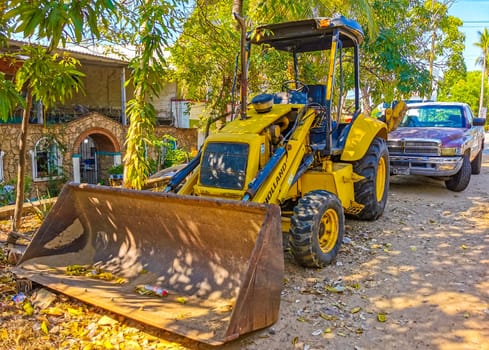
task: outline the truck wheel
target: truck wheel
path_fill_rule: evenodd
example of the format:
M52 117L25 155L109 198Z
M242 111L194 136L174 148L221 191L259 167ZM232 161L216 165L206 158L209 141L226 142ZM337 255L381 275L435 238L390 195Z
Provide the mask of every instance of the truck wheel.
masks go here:
M308 193L300 199L291 218L290 237L290 245L296 261L303 266L308 267L323 267L331 263L336 256L342 243L344 232L344 217L343 208L338 198L333 194L329 192L321 190L317 190Z
M472 170L472 166L470 162L468 154L464 154L463 161L461 169L453 176L448 180L444 181L446 186L450 191L460 192L466 189L470 181Z
M364 157L353 164L353 171L364 178L354 184L355 201L364 205L362 211L352 216L357 219L364 220L375 220L383 214L387 201L389 182L389 156L386 142L383 138L376 137L373 141Z
M471 173L475 175L476 175L480 174L481 170L482 162L482 156L483 150L481 147L481 149L476 157L471 163Z

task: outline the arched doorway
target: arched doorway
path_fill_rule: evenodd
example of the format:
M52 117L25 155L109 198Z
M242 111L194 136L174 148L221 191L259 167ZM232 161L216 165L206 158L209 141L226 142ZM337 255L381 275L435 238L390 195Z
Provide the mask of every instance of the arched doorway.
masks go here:
M82 133L78 138L74 146L75 151L73 157L74 181L82 183L99 184L108 184L109 174L109 169L114 166L121 164L121 155L119 145L116 138L111 133L104 129L98 128L93 128Z

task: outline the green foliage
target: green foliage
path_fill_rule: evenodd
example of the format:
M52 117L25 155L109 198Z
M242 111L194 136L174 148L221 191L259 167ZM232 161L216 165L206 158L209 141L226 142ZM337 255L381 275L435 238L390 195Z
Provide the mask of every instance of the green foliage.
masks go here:
M151 136L155 127L156 117L156 112L152 104L145 102L144 96L140 96L128 102L127 113L130 123L126 140L126 153L124 160L126 169L125 180L125 185L132 188L141 189L150 171L149 163L146 160L146 155L145 148L147 144L151 145Z
M145 147L152 144L152 137L156 121L156 111L151 102L152 98L158 95L162 87L167 82L163 78L166 73L166 60L164 51L174 25L172 21L165 22L173 12L174 6L166 1L142 5L138 9L139 18L135 23L140 26L131 39L133 43L137 45L137 56L131 60L130 67L132 71L131 78L127 83L132 83L135 87L135 98L127 103L127 113L130 123L126 140L126 154L124 158L125 168L125 186L137 189L141 189L151 171L150 163L145 158Z
M8 0L6 8L10 9L4 14L7 20L15 21L16 25L13 31L16 33L22 33L25 38L31 38L46 39L50 42L49 47L50 51L58 47L60 43L64 46L68 41L75 42L81 42L84 37L84 33L89 33L95 37L100 37L100 27L106 27L110 24L108 18L116 12L116 3L111 0L86 0L64 1L34 1Z
M111 175L122 175L124 170L124 168L123 164L121 164L112 166L108 169L108 173Z
M478 31L480 41L474 44L482 49L482 56L477 58L476 63L482 66L481 86L480 90L479 109L481 109L484 105L484 95L486 80L488 60L489 60L489 32L487 28L484 28L484 32Z
M485 63L486 67L488 63L489 51L489 30L485 27L483 31L478 31L479 39L479 41L474 44L476 46L480 48L482 52L481 56L477 58L476 63L481 66L485 68L488 68L483 66Z
M414 94L430 97L431 93L431 79L436 80L437 72L453 75L465 72L465 66L463 62L464 35L457 28L463 24L459 19L448 15L448 2L416 0L412 1L404 0L392 2L377 0L371 2L380 31L378 36L372 40L368 35L362 49L361 69L362 85L367 95L371 100L373 105L386 101L405 99L410 97ZM434 64L430 71L430 58Z
M19 92L15 89L15 85L10 81L5 79L5 74L0 72L0 120L6 121L11 115L17 106L25 107L25 102Z
M82 78L84 74L76 69L79 63L76 59L68 56L60 56L56 54L52 55L47 52L47 50L39 46L24 46L19 53L28 57L17 72L15 81L18 92L25 88L30 90L34 99L43 101L43 105L47 108L54 106L58 102L64 103L65 99L71 97L73 93L82 90Z
M48 198L52 196L54 197L58 195L63 187L67 180L67 177L64 175L60 176L50 176L48 180L47 192Z
M32 190L33 182L32 178L29 176L24 176L24 191L25 195L29 195L30 194Z
M335 14L341 14L356 18L363 18L364 22L370 33L375 35L378 30L375 15L369 0L364 0L325 0L315 1L312 6L310 1L298 0L259 0L259 1L249 1L249 10L244 14L257 24L274 23L323 16L329 17Z
M464 102L470 105L472 110L477 117L479 109L479 99L481 76L481 71L472 71L467 73L465 77L461 77L456 81L449 85L443 84L444 88L438 93L438 100L443 101ZM488 87L486 82L486 84L486 90Z
M152 140L152 144L156 151L156 159L150 158L148 159L150 166L150 173L152 174L162 169L181 164L189 161L190 155L187 151L177 146L177 139L170 135L166 134L160 139L155 138Z
M179 83L183 95L190 99L201 101L208 100L211 109L217 114L222 114L231 99L231 93L233 82L236 57L239 52L239 33L235 28L236 23L231 15L231 2L216 1L209 6L202 0L198 0L194 11L185 24L184 29L175 46L171 48L172 63L175 68L175 78Z
M158 148L164 147L165 151L164 161L163 168L166 168L184 163L189 161L190 154L185 150L177 146L177 139L169 135L164 135L162 139L156 143L160 147Z
M466 71L463 61L463 36L458 28L462 23L458 18L447 16L448 2L439 1L407 0L388 2L382 0L362 1L318 1L312 7L310 2L285 0L243 2L244 16L248 19L251 30L255 25L320 16L332 16L338 13L359 20L366 32L366 39L362 48L361 71L364 105L375 105L383 101L407 98L417 93L426 96L431 95L432 76L441 71L450 74ZM171 51L173 64L176 68L175 75L184 96L196 100L208 100L211 112L205 111L207 117L221 115L229 103L238 99L230 95L235 79L235 58L239 51L239 34L231 14L231 2L217 1L209 2L201 0L196 2L196 8L187 22L177 44ZM271 50L250 53L249 89L251 94L260 92L265 88L274 89L289 76L285 74L291 62ZM324 77L320 68L328 64L317 58L311 57L300 62L300 76L308 82L321 81ZM350 87L352 81L350 69L346 63L345 74ZM430 57L434 68L430 69Z
M114 42L120 45L134 46L137 50L136 57L131 60L129 67L132 71L131 77L127 84L135 85L135 99L127 104L127 114L131 123L126 141L127 149L125 161L127 168L127 186L140 188L148 172L148 165L144 158L144 142L148 142L153 131L156 114L151 102L152 98L160 92L165 76L165 51L180 17L177 5L187 1L145 1L133 0L121 2L110 0L40 1L7 0L5 7L0 6L2 17L0 21L0 30L4 23L8 25L5 32L22 34L26 38L50 42L46 51L38 47L27 48L26 56L30 57L17 76L17 88L23 87L31 90L34 98L42 101L45 107L61 102L73 92L81 88L81 74L76 70L77 62L72 58L55 56L49 57L49 53L60 44L65 45L69 42L80 43L85 40L103 39L106 43Z
M2 206L14 204L16 197L16 181L12 180L5 183L0 183L0 206ZM32 189L32 179L28 176L24 176L24 195L27 196L31 193Z
M230 103L236 105L239 100L239 71L235 71L239 50L240 34L236 27L236 22L231 14L232 2L198 0L194 11L185 24L184 29L175 46L171 49L172 63L175 68L175 77L184 96L193 100L208 102L203 120L225 114ZM351 1L335 0L315 2L313 7L309 1L276 0L243 2L243 15L248 19L248 29L252 30L257 25L318 16L330 16L337 13L349 14L353 13L365 20L372 33L376 33L374 16L367 1ZM280 83L291 78L291 74L287 72L290 65L290 54L286 57L272 50L254 51L251 57L248 86L251 94L261 92L265 89L280 91ZM302 78L318 81L325 77L319 67L325 67L328 63L318 62L318 58L312 56L300 62ZM232 94L234 86L234 97Z
M0 47L4 45L6 43L7 39L7 21L5 18L5 13L7 9L6 4L5 2L0 2Z
M13 204L15 201L15 186L14 186L10 184L6 184L2 183L1 185L0 183L0 206L3 206Z
M164 164L164 168L166 168L177 165L182 164L189 161L189 153L186 151L182 149L176 148L178 149L172 149L168 150L165 159Z
M19 165L16 204L12 230L16 231L20 225L21 219L25 185L23 181L25 171L26 143L28 127L27 117L30 113L32 98L42 101L46 109L71 96L73 92L81 90L83 74L76 69L78 62L74 59L67 56L51 55L51 51L56 48L61 41L64 45L70 38L77 42L81 37L86 25L91 35L98 36L98 29L99 23L106 23L102 16L98 22L98 15L103 15L104 11L97 11L101 9L115 10L110 0L84 0L68 2L64 1L30 1L8 0L5 9L2 8L3 19L0 24L5 23L7 35L14 33L22 33L25 39L46 40L50 42L47 50L39 45L25 45L19 52L13 53L26 57L15 76L15 85L18 92L25 91L24 119L21 128L19 147ZM10 105L16 102L11 100Z
M31 205L37 218L42 222L45 218L52 208L54 204L55 203L47 200L51 198L52 198L49 189L46 196L40 196L40 192L36 189L37 193L37 197L38 205L36 205L33 201L29 200L29 202ZM56 193L55 196L57 195Z

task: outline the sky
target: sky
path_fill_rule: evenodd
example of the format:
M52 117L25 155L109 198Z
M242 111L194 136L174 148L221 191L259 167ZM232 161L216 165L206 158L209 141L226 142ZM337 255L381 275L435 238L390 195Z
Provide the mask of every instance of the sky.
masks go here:
M489 0L455 0L449 10L450 15L460 18L464 23L460 30L466 35L464 57L467 68L468 71L481 70L481 66L475 66L475 62L477 57L481 56L481 50L473 44L479 41L478 31L482 32L485 28L489 28Z

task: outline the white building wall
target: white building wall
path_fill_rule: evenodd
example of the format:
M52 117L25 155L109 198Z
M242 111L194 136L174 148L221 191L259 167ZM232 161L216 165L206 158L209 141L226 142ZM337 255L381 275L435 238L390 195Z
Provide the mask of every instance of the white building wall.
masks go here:
M152 102L156 110L158 123L164 125L173 125L174 121L174 117L171 113L172 103L172 99L177 99L177 85L175 82L171 82L164 85L164 86L158 98L153 101Z

